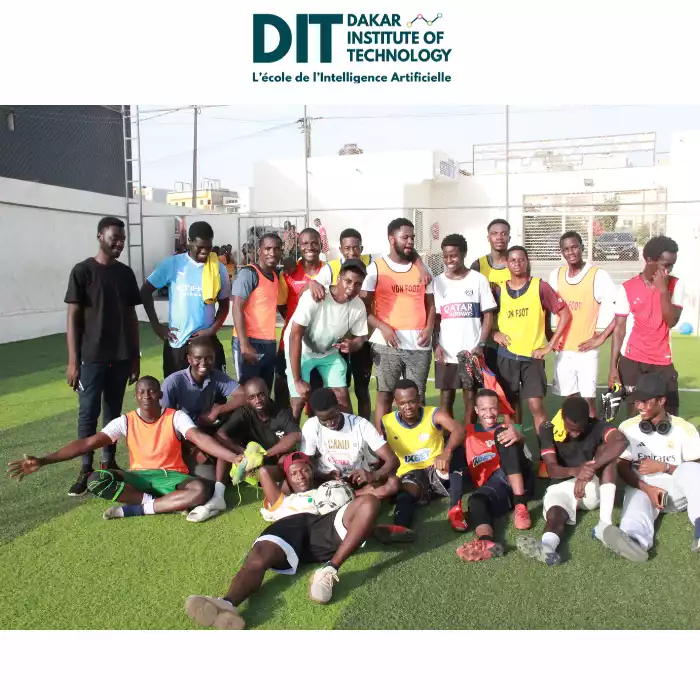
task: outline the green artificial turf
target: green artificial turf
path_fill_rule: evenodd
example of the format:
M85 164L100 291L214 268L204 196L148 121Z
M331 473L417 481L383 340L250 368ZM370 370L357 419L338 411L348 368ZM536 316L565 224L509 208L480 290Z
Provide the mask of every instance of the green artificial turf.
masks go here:
M604 549L590 534L598 514L581 514L576 528L570 528L560 550L566 563L555 569L520 557L514 547L516 534L506 517L496 525L508 548L501 560L467 564L456 558L455 547L473 535L453 534L445 520L445 502L438 502L420 511L416 527L420 537L414 544L388 548L372 541L342 567L332 604L318 607L306 598L311 567L305 567L296 578L269 574L260 593L240 608L250 628L283 629L485 628L498 629L696 628L700 626L700 558L690 553L691 528L685 513L661 518L657 547L647 565L632 565ZM244 485L240 507L235 491L226 495L232 510L210 521L196 525L177 515L105 521L100 516L107 504L91 496L71 500L66 494L79 465L75 463L48 466L19 484L0 478L0 629L189 629L193 626L182 610L186 596L193 593L221 595L265 524L259 514L260 498L256 490ZM44 454L75 438L77 398L64 383L65 351L63 335L0 346L0 458L3 464L24 454ZM674 352L683 388L700 388L699 341L674 337ZM161 375L161 345L144 325L142 374ZM700 418L700 393L681 393L682 415L696 423ZM540 535L544 525L538 500L531 505L534 536ZM607 371L606 351L601 356L601 384ZM560 404L555 396L546 402L551 412ZM429 384L428 401L437 402L433 384ZM120 446L117 459L126 464L125 450ZM387 522L391 516L387 505L380 516ZM220 336L229 352L229 333ZM129 395L126 408L134 407Z

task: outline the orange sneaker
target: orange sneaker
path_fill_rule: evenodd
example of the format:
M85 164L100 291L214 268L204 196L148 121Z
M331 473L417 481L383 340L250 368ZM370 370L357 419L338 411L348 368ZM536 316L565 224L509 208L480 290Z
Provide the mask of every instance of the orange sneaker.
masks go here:
M486 560L503 556L503 546L493 541L487 540L473 539L472 541L465 543L460 547L456 551L457 556L464 561L479 561Z
M449 509L447 514L449 522L453 530L457 532L467 532L468 527L464 513L463 514L461 503L459 503Z
M519 530L528 530L531 526L531 519L526 504L516 504L514 510L513 517L514 523L514 527Z
M542 478L545 479L549 478L548 472L544 461L542 459L539 464L538 471L538 478Z
M376 526L373 533L376 539L386 544L399 543L405 543L414 541L416 537L416 533L411 529L398 525L383 524Z

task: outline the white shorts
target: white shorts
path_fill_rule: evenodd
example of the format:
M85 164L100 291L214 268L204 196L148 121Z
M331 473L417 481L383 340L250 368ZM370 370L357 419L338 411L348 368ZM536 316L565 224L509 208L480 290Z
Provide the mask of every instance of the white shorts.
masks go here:
M570 396L578 393L584 398L595 398L598 372L598 351L581 352L564 350L556 353L552 386L552 393L559 396Z
M567 524L576 525L576 515L577 509L592 510L599 507L600 501L599 477L595 476L586 485L583 499L576 499L574 495L574 478L549 486L544 494L543 507L545 518L548 510L552 507L558 506L564 509L569 516Z

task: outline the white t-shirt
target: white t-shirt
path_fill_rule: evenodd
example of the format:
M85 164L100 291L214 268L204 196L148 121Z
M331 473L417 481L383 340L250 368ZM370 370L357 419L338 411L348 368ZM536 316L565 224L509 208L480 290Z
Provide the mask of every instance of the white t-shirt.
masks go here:
M343 413L343 426L339 431L331 430L321 425L316 416L307 420L302 429L301 451L310 456L318 455L318 473L327 474L335 470L340 471L343 477L358 468L367 468L371 457L369 450L376 451L387 443L384 438L369 421L359 416Z
M338 343L349 332L355 336L368 336L366 308L364 302L358 297L341 304L337 303L329 292L321 302L314 301L308 289L300 297L298 305L284 334L284 348L289 352L292 321L307 328L302 338L302 355L319 358L339 353L337 349L332 347L334 343Z
M686 461L694 461L700 459L700 436L696 428L686 420L676 416L669 416L672 424L672 429L667 435L661 435L655 432L647 435L642 432L639 427L641 416L636 416L621 423L619 429L629 441L629 445L620 458L633 462L647 458L677 466ZM649 481L649 477L657 477L658 473L639 477L644 481Z
M593 284L593 294L595 299L600 305L597 324L597 328L602 329L607 327L614 317L614 306L617 293L617 288L609 273L605 270L597 268ZM567 280L571 285L580 283L593 265L586 263L579 273L571 278L568 274L568 266L565 266L567 270ZM550 273L548 282L555 292L558 292L559 266ZM552 318L554 328L556 324L556 319Z
M121 438L127 438L128 423L126 415L122 415L115 419L102 428L101 432L106 433L114 443ZM174 412L173 421L173 425L177 437L181 440L187 436L188 431L196 427L194 423L188 414L180 409ZM137 414L140 415L140 409L137 409Z
M471 351L479 342L482 325L481 315L486 312L495 310L497 306L487 278L480 273L472 270L461 280L448 279L445 272L434 279L434 290L436 313L441 315L439 339L439 343L445 352L446 363L457 364L457 353L463 350Z
M276 504L270 504L265 500L265 507L261 508L260 512L263 518L269 522L274 522L288 516L304 513L318 514L318 510L314 502L315 489L301 493L295 493L285 496L281 495Z
M423 328L412 330L394 330L399 341L399 345L400 349L409 350L421 350L432 351L431 342L426 347L418 345L418 337ZM371 262L367 267L367 273L362 287L362 291L375 292L377 283L378 273L376 262ZM382 258L393 272L408 272L414 263L399 264L394 262L386 256ZM379 329L375 329L369 340L374 343L381 345L386 345L384 338ZM433 282L431 281L426 288L426 294L433 294Z

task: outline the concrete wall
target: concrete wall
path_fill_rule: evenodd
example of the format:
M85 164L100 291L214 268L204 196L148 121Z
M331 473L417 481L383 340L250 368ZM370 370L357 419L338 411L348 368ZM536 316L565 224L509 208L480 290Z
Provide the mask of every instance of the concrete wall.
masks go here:
M124 198L0 177L0 234L4 250L0 265L3 293L0 297L0 343L32 338L65 331L65 305L63 301L70 271L75 263L95 254L97 248L96 235L97 222L104 216L112 215L124 218L125 203ZM206 216L188 208L176 208L162 203L144 202L144 262L146 277L161 260L173 254L175 226L175 215L185 215L188 225L197 219L208 220L215 229L217 242L235 243L238 229L237 215ZM132 249L132 266L140 283L141 277L139 249ZM126 250L122 255L122 261L128 263ZM132 203L130 213L136 212L136 205ZM140 319L147 320L141 310Z

